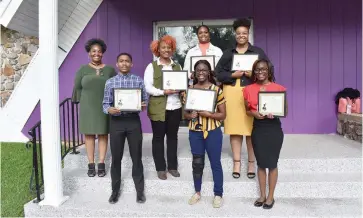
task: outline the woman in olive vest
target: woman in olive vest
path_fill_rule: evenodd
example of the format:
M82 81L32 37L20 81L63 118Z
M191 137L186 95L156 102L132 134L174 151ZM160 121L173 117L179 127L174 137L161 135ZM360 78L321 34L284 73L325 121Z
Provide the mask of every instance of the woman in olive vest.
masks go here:
M178 133L180 122L182 118L182 113L181 92L170 90L161 90L162 82L162 70L181 70L181 66L173 61L171 58L176 49L176 40L172 36L166 35L159 40L152 41L151 46L151 51L158 59L148 65L145 71L144 80L146 91L150 96L148 107L148 116L151 121L153 133L152 148L153 157L158 177L163 180L167 179L166 168L170 174L175 177L180 177L178 170L177 155ZM164 138L166 134L167 140L167 167L164 155Z

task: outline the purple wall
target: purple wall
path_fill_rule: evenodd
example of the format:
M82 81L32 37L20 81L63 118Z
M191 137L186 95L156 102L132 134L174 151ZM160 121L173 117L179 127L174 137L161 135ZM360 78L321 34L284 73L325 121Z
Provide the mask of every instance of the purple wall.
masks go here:
M142 76L145 68L152 59L149 44L152 39L152 21L207 19L233 19L237 17L248 16L254 17L255 34L255 44L263 48L274 63L277 72L276 79L288 89L289 115L283 122L284 132L301 134L305 133L316 134L336 132L336 116L333 98L338 91L345 87L362 88L362 36L361 31L362 19L361 14L362 2L358 0L352 0L345 4L338 0L241 0L231 0L227 2L232 6L227 7L223 1L214 0L214 2L203 0L198 1L186 0L176 8L170 7L170 1L160 0L158 6L154 5L153 1L141 0L125 1L105 0L78 40L60 69L60 100L70 96L72 91L74 75L80 65L88 62L88 57L83 47L88 38L95 37L101 37L106 41L108 48L104 58L105 63L114 65L117 54L121 52L130 52L134 59L134 73ZM39 108L37 108L23 130L27 131L39 118ZM145 113L142 116L144 132L151 132L150 123ZM204 8L210 5L206 12L197 8ZM225 13L221 13L221 8L225 8ZM192 11L190 5L194 7Z

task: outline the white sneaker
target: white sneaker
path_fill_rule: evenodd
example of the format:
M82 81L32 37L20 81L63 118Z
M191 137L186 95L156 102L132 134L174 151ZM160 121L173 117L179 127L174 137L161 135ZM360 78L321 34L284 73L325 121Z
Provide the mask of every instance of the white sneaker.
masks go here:
M221 196L215 196L213 202L213 207L216 208L220 208L222 206L223 200Z
M192 205L198 202L201 198L202 197L198 194L196 193L189 199L188 203L191 205Z

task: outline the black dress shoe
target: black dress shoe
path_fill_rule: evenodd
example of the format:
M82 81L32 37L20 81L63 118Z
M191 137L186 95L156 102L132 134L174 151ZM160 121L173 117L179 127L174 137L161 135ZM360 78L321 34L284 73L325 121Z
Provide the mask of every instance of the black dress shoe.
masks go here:
M139 192L141 193L137 193L137 200L136 198L137 203L145 203L146 199L145 194L144 196L144 192Z
M267 201L265 200L262 202L258 201L258 198L254 203L255 208L256 207L260 207L264 205L263 204Z
M180 177L180 172L179 174L178 170L168 170L170 174L174 177Z
M105 167L105 163L98 163L98 176L100 177L104 177L106 174Z
M95 164L93 163L89 163L88 166L88 170L87 175L90 177L94 177L96 175Z
M113 204L117 203L120 195L120 192L118 191L113 191L109 199L109 203Z
M274 198L271 204L268 204L264 203L263 205L263 209L271 209L273 206L275 202Z

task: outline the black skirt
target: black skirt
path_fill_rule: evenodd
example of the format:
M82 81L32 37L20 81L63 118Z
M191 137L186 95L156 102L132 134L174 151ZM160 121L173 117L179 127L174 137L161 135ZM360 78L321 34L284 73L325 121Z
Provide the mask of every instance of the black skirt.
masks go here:
M266 118L261 120L255 119L254 120L252 133L251 137L254 151L258 167L263 168L272 168L270 169L276 168L284 138L284 134L282 130L281 125L280 119L277 118L271 119Z

